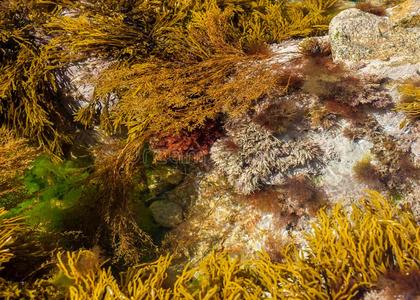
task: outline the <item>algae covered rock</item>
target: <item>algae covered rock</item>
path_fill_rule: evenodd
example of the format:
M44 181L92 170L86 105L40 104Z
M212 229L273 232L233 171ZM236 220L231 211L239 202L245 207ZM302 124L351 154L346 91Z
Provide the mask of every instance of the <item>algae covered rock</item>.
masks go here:
M174 167L165 165L163 166L158 166L152 169L146 171L147 182L147 186L151 195L158 195L172 188L181 183L184 178L184 175L182 171Z
M169 228L173 228L180 224L183 220L183 211L181 206L171 201L161 200L157 200L150 205L150 209L152 213L154 220L161 226Z
M398 58L399 63L417 63L420 59L420 32L419 28L406 28L402 26L397 26L390 18L377 16L354 8L343 11L333 18L330 24L329 30L333 59L337 62L352 63L363 62L371 60L381 60L385 61L391 59L395 60Z
M420 26L420 1L416 0L408 0L390 9L389 10L390 20L391 18L392 22L400 25L404 27L411 27Z
M182 183L178 185L173 189L168 192L164 195L166 199L173 202L178 204L184 208L188 208L196 199L198 194L197 187L195 181L196 179L192 177L187 177Z

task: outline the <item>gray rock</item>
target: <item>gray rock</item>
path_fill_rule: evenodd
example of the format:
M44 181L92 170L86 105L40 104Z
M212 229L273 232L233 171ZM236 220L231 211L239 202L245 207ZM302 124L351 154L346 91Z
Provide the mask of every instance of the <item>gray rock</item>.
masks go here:
M343 62L347 64L363 62L367 62L371 60L379 60L386 61L392 58L400 65L404 63L418 63L420 60L420 28L406 28L401 26L397 26L387 17L380 17L354 8L350 8L340 13L332 19L329 29L329 34L332 50L333 59L337 62Z
M380 60L373 60L360 66L356 66L357 72L362 75L372 76L376 76L378 78L388 78L392 80L402 82L408 80L414 80L416 81L420 79L420 62L416 63L409 63L404 61L404 59L401 60L398 56L390 59L386 61Z
M413 154L416 158L420 158L420 138L417 139L413 142L411 146L411 150Z
M180 224L183 220L183 211L180 205L170 201L159 200L154 202L150 205L150 209L152 213L154 220L161 226L169 228L173 228Z

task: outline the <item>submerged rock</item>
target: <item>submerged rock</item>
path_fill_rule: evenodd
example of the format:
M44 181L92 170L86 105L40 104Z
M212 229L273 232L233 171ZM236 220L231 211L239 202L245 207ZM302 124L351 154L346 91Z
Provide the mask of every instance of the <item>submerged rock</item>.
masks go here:
M150 209L152 213L154 220L161 226L169 228L173 228L179 225L183 220L183 211L181 206L173 202L163 200L159 200L154 202L150 205Z
M175 188L164 194L164 197L168 200L178 204L184 208L187 208L193 203L197 196L197 187L195 184L194 177L199 176L195 174L195 176L189 176L180 184L175 187Z
M146 171L147 182L147 186L151 195L155 195L156 196L172 188L181 183L184 178L184 175L182 171L176 168L169 166L159 166L155 168Z
M341 128L351 125L342 120L339 130L312 132L312 139L317 140L322 149L330 159L321 171L322 173L318 178L319 184L321 185L331 201L341 201L345 200L349 203L361 197L367 186L355 180L353 176L353 169L354 164L365 156L370 153L370 149L372 145L369 141L362 139L356 142L350 140L344 136Z

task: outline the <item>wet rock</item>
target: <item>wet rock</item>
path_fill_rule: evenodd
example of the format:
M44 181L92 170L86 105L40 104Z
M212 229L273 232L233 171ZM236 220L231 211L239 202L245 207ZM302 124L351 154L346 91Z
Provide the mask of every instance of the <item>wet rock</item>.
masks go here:
M340 13L331 21L329 33L334 61L342 63L360 75L374 76L378 78L386 78L395 81L416 80L420 79L420 43L418 43L420 36L420 2L416 0L408 0L392 8L387 9L387 16L381 17L361 11L355 8L348 9Z
M155 168L146 171L147 182L147 186L149 190L150 194L156 196L172 188L181 183L184 178L184 175L182 171L173 167L169 166L159 166Z
M191 263L196 263L213 249L222 249L231 253L240 254L246 257L254 257L259 251L268 250L269 241L278 241L277 246L286 234L284 217L280 216L275 205L272 211L266 201L258 201L254 202L243 200L238 202L238 197L217 170L213 170L198 180L198 198L182 224L165 236L164 248L177 256L186 257ZM255 203L261 203L263 208L256 207ZM263 199L273 203L274 198Z
M367 186L357 181L353 177L353 167L355 163L370 153L371 143L365 139L361 139L356 142L350 140L344 136L341 130L323 132L312 132L312 139L317 140L323 151L329 159L324 168L321 175L318 179L320 186L322 186L328 197L332 201L345 201L349 203L361 197ZM351 125L346 122L342 121L339 127L344 128Z
M67 74L73 88L70 93L70 96L77 100L81 106L85 106L87 102L92 101L94 97L94 85L90 79L97 76L111 64L111 61L96 58L92 58L72 66L67 69Z
M287 40L278 44L274 44L270 45L270 50L271 50L273 54L268 60L270 63L275 64L285 64L290 62L299 57L300 57L299 46L300 40Z
M419 28L406 28L401 26L397 26L387 17L381 17L352 8L339 13L331 22L329 29L329 35L331 43L333 59L337 62L351 63L364 62L371 60L380 60L385 61L391 59L399 64L410 63L415 64L420 61L420 32Z
M182 206L184 209L189 207L195 200L197 196L197 188L192 176L190 177L185 180L179 185L165 194L165 198L169 200Z
M420 196L420 184L416 181L416 185L412 192L411 192L406 195L404 195L404 199L401 204L403 206L408 206L411 210L418 224L419 222L420 224L420 200L419 202Z
M183 219L183 211L180 205L170 201L164 200L157 200L150 205L150 209L152 213L154 220L161 226L169 228L173 228L182 223Z
M394 57L387 61L377 60L373 60L365 64L358 67L358 73L364 75L371 75L376 76L380 78L387 78L398 81L414 80L418 80L420 77L420 63L406 63L402 61L397 57Z
M373 115L378 123L382 128L385 134L389 135L399 140L408 130L400 125L405 121L405 116L403 113L392 111L388 111L382 112L374 112Z
M420 1L416 0L408 0L388 10L391 21L394 23L404 27L411 27L420 26Z
M416 139L411 146L411 150L412 152L416 157L420 157L420 139Z

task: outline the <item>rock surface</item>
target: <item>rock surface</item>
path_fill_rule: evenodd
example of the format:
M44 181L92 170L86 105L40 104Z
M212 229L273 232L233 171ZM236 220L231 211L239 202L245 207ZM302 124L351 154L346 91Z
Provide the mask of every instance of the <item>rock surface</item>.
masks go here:
M352 169L355 163L370 153L370 149L373 143L363 138L358 141L352 141L344 136L341 129L351 125L343 121L339 129L326 132L316 132L312 133L312 139L318 140L325 154L331 157L325 165L319 178L319 184L322 186L330 201L345 201L348 203L361 197L368 186L355 180Z
M164 200L157 200L150 205L150 209L152 213L154 220L161 226L169 228L173 228L179 225L183 220L183 211L181 206L173 202Z
M392 22L401 26L406 27L411 27L420 26L420 1L416 0L408 0L390 9L389 8L388 13Z
M329 33L334 61L347 63L374 60L388 60L392 57L395 61L398 57L399 62L416 63L420 61L420 31L416 28L405 28L401 26L397 26L387 17L381 17L368 13L362 11L355 8L351 8L342 12L332 19L329 29Z
M275 206L274 199L258 199L264 201L241 201L216 170L214 170L199 180L199 197L189 212L185 221L167 236L165 243L174 254L186 257L193 263L198 261L213 249L224 249L230 252L248 256L252 256L258 251L264 250L269 251L270 242L276 241L280 243L287 238L287 232L282 229L287 220L280 218L278 214L280 207Z
M149 190L150 194L156 196L174 187L180 183L183 179L184 175L181 170L168 166L159 166L159 167L152 169L146 171L147 182L147 186Z
M329 32L333 58L335 62L343 63L362 74L402 81L409 79L420 79L420 71L420 1L414 0L409 0L399 5L387 10L388 16L381 17L352 8L341 12L331 21Z

